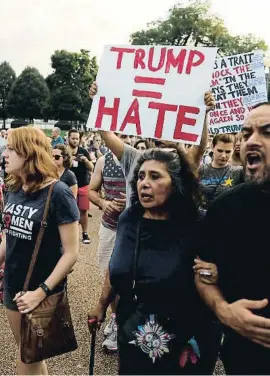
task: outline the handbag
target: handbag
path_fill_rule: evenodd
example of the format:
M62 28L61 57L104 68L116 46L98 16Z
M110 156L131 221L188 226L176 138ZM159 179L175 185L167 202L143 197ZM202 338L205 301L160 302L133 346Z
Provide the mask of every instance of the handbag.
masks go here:
M20 345L21 359L24 363L29 364L41 361L45 359L69 352L77 349L77 344L72 323L70 310L66 288L61 292L47 296L34 310L26 314L22 314L21 319L21 340ZM34 250L25 281L23 291L27 291L31 278L41 244L47 225L47 220L51 196L55 182L50 185L47 197L41 226L38 234Z

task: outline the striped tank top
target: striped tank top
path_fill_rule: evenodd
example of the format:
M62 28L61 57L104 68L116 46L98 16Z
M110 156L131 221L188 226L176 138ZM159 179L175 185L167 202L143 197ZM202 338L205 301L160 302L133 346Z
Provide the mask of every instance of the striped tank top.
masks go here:
M105 196L105 200L110 201L116 198L122 198L119 192L126 193L126 180L123 173L119 162L117 163L114 159L113 152L108 152L105 156L105 160L103 170L103 184ZM118 213L108 215L104 213L102 219L102 225L107 228L112 229L110 230L116 231L119 217Z

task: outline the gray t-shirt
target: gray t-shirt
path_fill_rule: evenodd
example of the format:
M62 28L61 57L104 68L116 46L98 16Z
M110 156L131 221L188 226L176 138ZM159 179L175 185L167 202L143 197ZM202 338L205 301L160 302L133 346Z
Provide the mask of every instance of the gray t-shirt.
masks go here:
M130 185L130 181L132 180L135 167L136 167L139 158L140 158L141 154L138 150L131 146L126 144L124 144L124 149L122 157L120 161L121 166L125 177L126 179L126 207L129 207L131 204L130 199L131 201L132 191Z
M212 201L220 194L233 187L244 182L243 173L243 166L227 166L223 168L216 168L212 167L212 164L207 164L201 166L199 170L199 174L201 182L203 186L203 192L205 196L206 202L205 207L207 208Z

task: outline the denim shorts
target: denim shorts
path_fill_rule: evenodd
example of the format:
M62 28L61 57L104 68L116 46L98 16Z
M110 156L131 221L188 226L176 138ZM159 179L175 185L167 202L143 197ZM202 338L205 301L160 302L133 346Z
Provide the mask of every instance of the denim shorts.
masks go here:
M3 303L6 308L11 310L14 311L18 311L18 308L16 302L14 301L13 300L16 294L15 295L8 290L4 288L4 292Z

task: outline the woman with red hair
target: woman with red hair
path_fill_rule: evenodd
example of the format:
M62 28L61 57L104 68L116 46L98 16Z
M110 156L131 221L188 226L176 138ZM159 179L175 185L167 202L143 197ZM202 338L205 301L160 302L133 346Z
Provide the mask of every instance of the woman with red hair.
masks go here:
M0 266L5 260L4 287L4 303L8 319L18 347L20 346L21 315L31 313L47 296L60 292L65 288L67 276L78 258L79 242L78 223L79 215L76 201L70 189L63 183L58 180L57 169L52 158L51 146L45 134L40 130L33 127L21 127L12 131L8 136L6 151L3 154L6 162L7 182L7 192L3 214L5 233L0 248ZM52 193L45 232L39 250L38 255L27 291L22 291L41 225L46 201L50 188ZM45 362L41 361L30 364L23 363L19 354L17 362L17 374L48 374Z

